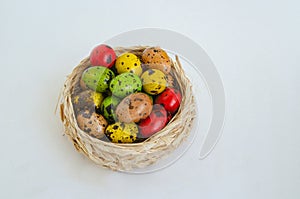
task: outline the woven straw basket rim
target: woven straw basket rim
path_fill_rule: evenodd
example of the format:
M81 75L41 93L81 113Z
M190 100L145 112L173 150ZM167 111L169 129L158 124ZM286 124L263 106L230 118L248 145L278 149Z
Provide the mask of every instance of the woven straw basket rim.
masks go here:
M77 151L81 152L94 162L102 166L113 170L128 171L137 168L143 168L154 163L174 150L187 138L192 127L192 123L196 116L195 100L192 91L192 86L189 80L185 75L180 63L177 55L176 57L176 61L172 61L172 75L177 79L182 95L182 101L179 110L166 127L143 142L127 144L122 144L107 142L94 138L84 132L78 127L74 111L71 97L75 88L79 83L82 72L89 66L90 66L89 57L82 60L79 65L74 68L71 74L67 76L61 95L60 104L60 114L64 127L65 133L73 143ZM125 52L131 52L139 57L147 46L135 46L127 48L121 47L113 48L118 56Z

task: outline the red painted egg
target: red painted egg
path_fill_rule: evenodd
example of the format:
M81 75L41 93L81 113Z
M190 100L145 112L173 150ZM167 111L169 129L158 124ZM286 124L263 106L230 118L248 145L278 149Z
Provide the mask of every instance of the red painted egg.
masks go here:
M141 134L143 138L147 138L156 133L165 127L167 123L167 112L162 105L156 104L153 107L151 114L145 119L140 122L139 125L140 134Z
M155 101L156 104L160 104L164 106L165 110L173 114L174 113L177 111L180 105L182 97L180 92L176 89L171 88L167 88L166 90L159 95L157 97Z
M103 44L96 46L92 51L90 55L90 61L92 66L103 66L109 68L111 68L114 64L116 60L116 55L114 51L110 46Z

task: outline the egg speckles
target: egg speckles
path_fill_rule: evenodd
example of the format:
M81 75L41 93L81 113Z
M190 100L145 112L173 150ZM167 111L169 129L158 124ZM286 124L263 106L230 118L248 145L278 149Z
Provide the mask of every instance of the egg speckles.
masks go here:
M100 106L104 98L103 94L101 93L95 92L91 90L85 90L80 93L72 98L72 101L74 106L75 112L80 112L78 111L87 109L91 110L96 110L100 109Z
M159 47L149 47L144 50L142 56L142 60L145 64L149 66L149 68L156 69L160 70L166 74L168 74L171 70L171 60L165 51Z
M96 138L100 139L104 136L105 130L105 129L107 126L107 122L102 115L92 112L88 110L83 110L79 112L77 116L77 121L79 128L91 136Z
M120 99L114 96L107 96L103 101L101 105L101 112L105 118L106 118L109 123L114 123L117 119L117 117L115 111L120 101Z
M112 142L117 143L131 143L135 141L137 137L138 132L138 128L136 124L134 123L127 123L117 122L117 123L109 125L106 130L105 133L106 135Z
M99 66L94 66L96 67L91 67L85 70L82 75L82 80L88 88L89 88L98 92L105 92L109 90L109 84L111 80L115 77L114 73L109 69L105 67Z
M132 73L122 73L114 78L111 82L110 85L110 89L112 93L112 95L122 98L130 94L141 91L142 89L142 83L140 78L136 75Z
M142 71L141 63L138 57L132 53L125 53L123 54L117 58L115 65L116 68L118 73L121 74L121 73L130 72L135 74L139 76L141 75Z
M147 94L141 93L135 93L128 96L121 101L116 110L116 114L119 121L128 123L133 122L138 122L142 119L144 119L149 116L152 110L152 102L150 98Z
M164 91L166 87L167 83L165 74L159 70L155 69L149 69L143 73L141 77L143 85L143 90L147 93L152 95L156 95Z

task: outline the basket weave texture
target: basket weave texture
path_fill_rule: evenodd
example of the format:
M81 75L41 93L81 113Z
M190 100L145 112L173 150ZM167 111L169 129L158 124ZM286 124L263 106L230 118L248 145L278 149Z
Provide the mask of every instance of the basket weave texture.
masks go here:
M83 131L78 127L71 98L74 93L78 89L81 76L84 70L90 66L89 57L82 60L79 65L75 67L71 74L67 78L65 82L61 97L60 106L60 113L61 119L64 125L64 129L65 133L73 143L77 151L81 152L95 163L107 168L114 170L125 171L129 171L135 168L143 168L156 162L174 150L187 138L192 127L192 123L196 116L195 100L192 91L192 86L189 80L185 75L177 56L176 57L176 61L172 61L172 76L177 79L182 95L182 101L179 110L166 127L143 142L139 143L123 144L107 142L92 137ZM130 52L140 57L146 46L135 46L134 47L122 48L124 47L113 48L118 56L125 52Z

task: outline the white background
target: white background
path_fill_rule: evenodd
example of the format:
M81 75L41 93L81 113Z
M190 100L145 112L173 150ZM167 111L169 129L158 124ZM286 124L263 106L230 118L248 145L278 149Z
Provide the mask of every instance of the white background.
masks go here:
M300 197L300 77L300 49L300 1L263 1L259 0L243 1L236 0L218 1L168 1L164 0L156 1L66 1L54 0L28 1L0 0L0 10L1 102L0 122L1 128L0 153L1 157L0 172L0 198L232 198L249 198L295 199ZM67 138L63 136L62 125L54 114L55 104L66 76L79 61L86 56L95 45L121 32L142 27L157 27L171 29L187 35L204 48L215 64L224 82L227 96L227 118L223 135L212 154L204 160L198 160L200 140L196 140L185 156L168 168L155 173L143 175L128 175L100 168L76 152Z

